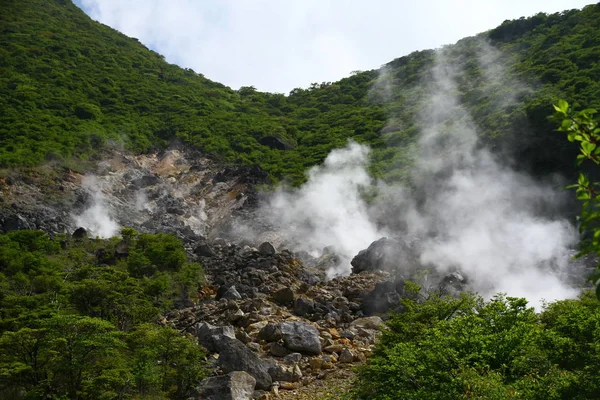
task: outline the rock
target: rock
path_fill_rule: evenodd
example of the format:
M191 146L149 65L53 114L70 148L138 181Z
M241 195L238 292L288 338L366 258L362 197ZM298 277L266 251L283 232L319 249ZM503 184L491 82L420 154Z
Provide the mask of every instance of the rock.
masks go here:
M145 175L141 177L132 181L132 185L136 188L144 188L149 186L153 186L159 183L160 181L159 177L155 175Z
M286 390L294 390L298 389L301 385L299 383L283 381L280 384L279 389Z
M309 364L312 371L312 372L316 372L320 370L324 362L321 358L315 357L310 359Z
M17 215L12 215L5 219L2 226L4 232L7 232L19 230L31 229L29 222L22 216L19 214L15 214Z
M253 398L254 390L256 383L256 379L246 372L242 371L235 371L226 375L207 378L201 382L200 386L196 389L197 395L190 398L196 400L249 400Z
M258 247L258 251L263 255L272 255L276 254L276 250L274 246L269 242L264 242Z
M217 344L219 354L218 363L219 367L225 372L242 371L246 371L256 379L256 386L258 389L269 390L272 382L271 377L268 372L269 365L239 340L223 336L222 340Z
M321 344L319 334L316 328L306 323L300 322L291 322L284 322L279 325L284 343L285 347L293 351L297 351L302 353L317 354L321 354Z
M283 362L287 365L293 365L299 363L302 359L302 354L298 353L291 353L284 357Z
M273 300L277 303L281 305L284 305L289 304L294 302L294 299L295 295L292 289L288 287L280 289L273 294Z
M260 352L261 348L260 344L259 344L255 342L250 342L246 344L248 348L255 352Z
M438 287L438 290L442 295L457 296L464 291L468 281L463 275L458 272L454 272L444 276L444 277Z
M73 232L72 237L74 239L82 239L87 238L87 231L85 228L81 227L79 227Z
M377 316L373 316L369 317L358 318L349 325L352 327L357 327L369 329L379 329L385 326L385 324L381 318Z
M296 315L304 317L311 314L315 313L315 306L314 301L304 298L300 297L296 299L294 306L294 312Z
M219 346L219 342L225 337L236 339L235 330L230 326L215 326L205 322L201 322L196 325L196 336L200 344L208 350L212 352L218 352Z
M389 281L382 282L378 282L373 290L364 297L362 303L362 310L366 315L370 315L387 312L388 310L395 309L400 307L400 300L401 294L404 294L404 281L395 282Z
M242 298L241 294L238 292L235 286L232 286L226 290L221 297L222 299L233 300L241 300Z
M327 346L323 349L325 352L332 353L339 353L343 351L344 347L343 345L339 344L333 344Z
M344 348L341 353L339 358L339 362L344 363L349 363L353 362L354 358L354 354L347 348Z
M379 270L404 274L410 274L418 265L417 259L413 251L405 243L384 237L374 242L366 249L359 252L351 261L352 268L352 272L356 274L365 271L373 272Z
M303 375L298 365L289 366L285 366L277 364L269 367L269 372L271 376L274 381L284 382L296 382L300 381Z
M273 356L280 357L284 357L289 354L290 351L277 342L272 342L269 344L270 352Z
M194 250L194 254L201 257L213 257L216 255L212 248L207 244L205 243L197 246Z
M268 323L258 332L258 339L267 341L268 342L273 342L277 341L282 338L282 334L279 325L274 323Z

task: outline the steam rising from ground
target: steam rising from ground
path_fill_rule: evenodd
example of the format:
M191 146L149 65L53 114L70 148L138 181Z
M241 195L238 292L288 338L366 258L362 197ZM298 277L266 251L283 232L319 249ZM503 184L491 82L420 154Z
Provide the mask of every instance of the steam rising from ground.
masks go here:
M109 238L116 235L120 229L120 225L110 216L110 209L103 193L101 184L99 180L92 176L86 176L82 183L82 187L90 193L91 197L91 204L81 215L73 216L76 226L83 227L94 235L103 238Z
M411 174L414 188L379 186L380 195L369 208L361 196L361 188L372 183L365 169L369 148L351 142L347 148L333 151L322 166L310 169L308 182L295 193L279 191L270 203L270 212L274 220L297 245L295 249L317 252L325 245L332 244L343 261L336 269L329 272L333 275L350 272L349 260L373 241L383 236L394 236L409 242L418 242L421 265L442 272L462 271L468 278L472 289L488 297L498 292L528 298L535 307L543 301L576 296L578 290L565 283L569 261L577 238L576 232L566 220L553 216L552 212L560 201L559 185L542 184L505 166L492 154L478 143L477 128L467 111L457 99L456 79L462 73L447 61L443 51L439 51L428 83L429 99L421 117L422 135L419 140L420 154ZM490 66L490 60L497 58L490 46L484 45L480 63L486 77L497 75L502 67Z
M330 153L322 166L314 167L308 171L308 182L299 190L292 192L278 191L271 200L267 217L271 218L271 223L285 228L287 238L296 244L294 249L306 251L317 257L325 246L332 246L341 258L340 271L331 271L331 276L348 271L350 259L359 250L368 246L371 242L380 238L382 234L371 220L366 203L362 199L360 190L373 184L365 168L369 151L367 147L351 142L346 148L334 150Z

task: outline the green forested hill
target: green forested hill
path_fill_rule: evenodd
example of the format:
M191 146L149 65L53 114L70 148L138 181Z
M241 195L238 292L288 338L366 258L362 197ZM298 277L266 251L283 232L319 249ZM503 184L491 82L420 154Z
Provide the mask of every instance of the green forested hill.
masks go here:
M418 116L428 98L422 84L434 59L434 51L416 52L391 62L378 71L362 72L333 83L313 84L310 88L293 90L289 95L263 93L246 86L236 91L207 79L197 72L172 65L137 41L92 20L68 0L6 0L0 6L0 166L33 166L48 160L92 156L104 143L121 143L131 150L144 151L164 147L177 138L226 161L258 164L276 179L288 178L295 183L302 182L305 168L321 161L332 148L342 146L349 137L374 147L372 173L390 180L402 179L412 156L410 146L419 132ZM571 170L575 152L546 118L558 98L588 106L598 106L600 101L600 5L591 5L584 9L505 22L497 28L443 49L449 59L464 71L458 83L458 96L480 128L482 137L497 149L510 152L521 166L539 173ZM290 150L274 149L261 144L260 139L277 136ZM485 62L503 65L503 74L490 74Z

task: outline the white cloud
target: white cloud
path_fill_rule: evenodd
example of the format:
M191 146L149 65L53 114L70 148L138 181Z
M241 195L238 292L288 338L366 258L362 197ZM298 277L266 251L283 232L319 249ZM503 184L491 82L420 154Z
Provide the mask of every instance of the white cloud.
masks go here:
M295 1L261 0L75 0L93 18L139 40L147 46L164 55L169 62L191 68L207 77L237 89L241 86L255 86L260 90L286 93L296 87L308 87L312 82L335 81L349 75L350 71L374 69L387 62L416 50L438 47L495 27L504 20L530 16L540 11L553 12L582 7L591 0L453 0L398 1L388 0L301 0Z

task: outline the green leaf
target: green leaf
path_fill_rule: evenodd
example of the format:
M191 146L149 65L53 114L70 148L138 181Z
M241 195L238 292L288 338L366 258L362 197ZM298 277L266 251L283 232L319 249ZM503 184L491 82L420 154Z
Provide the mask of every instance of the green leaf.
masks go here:
M558 111L562 112L566 114L567 114L569 106L569 104L564 100L559 100L558 103Z

